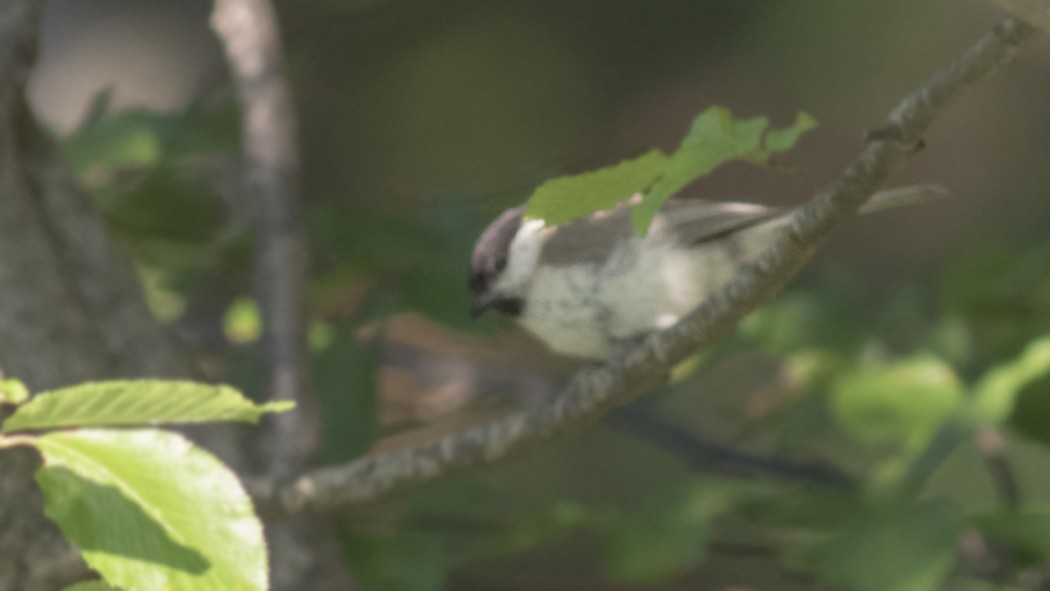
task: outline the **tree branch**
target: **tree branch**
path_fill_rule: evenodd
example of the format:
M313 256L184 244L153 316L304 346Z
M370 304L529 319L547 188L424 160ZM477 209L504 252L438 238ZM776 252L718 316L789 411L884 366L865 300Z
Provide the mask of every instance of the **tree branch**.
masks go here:
M297 119L290 91L283 75L284 65L275 11L269 0L216 0L211 24L223 43L236 84L243 114L243 138L246 170L245 189L256 204L255 226L256 248L256 289L260 303L269 374L269 399L274 400L294 400L300 405L296 411L277 415L273 420L274 433L267 435L266 461L275 476L285 476L303 468L305 460L316 448L317 426L310 416L315 406L306 398L311 386L305 351L305 307L306 255L298 211L298 172Z
M1008 509L1017 509L1021 504L1021 492L1014 470L1006 454L1004 436L994 429L986 427L978 430L975 438L976 446L984 462L1000 502Z
M1050 31L1050 3L1045 0L991 0L992 3L997 5L1003 9L1035 26L1042 28L1045 31Z
M714 472L742 478L764 476L769 476L807 485L849 490L856 486L856 479L834 466L818 463L804 463L772 455L762 455L741 451L700 436L680 424L652 413L649 409L640 408L635 404L613 409L608 416L612 424L640 437L679 459L691 469L700 472L710 473Z
M260 304L269 379L269 400L295 400L295 411L273 416L260 441L263 458L270 475L280 478L302 470L318 446L320 431L306 351L305 285L307 280L306 248L299 217L297 119L290 90L284 78L284 65L276 15L270 0L216 0L211 24L223 43L237 89L243 115L243 147L245 158L245 191L255 203L256 291ZM332 590L352 588L343 566L338 543L327 524L313 516L302 516L298 519L269 525L266 531L270 549L272 587L278 590L307 589Z
M651 335L640 346L609 362L582 368L552 403L545 407L511 414L487 424L416 447L369 456L345 465L312 471L287 482L264 482L251 485L260 507L270 513L293 514L304 511L322 512L389 496L476 466L495 463L593 420L615 406L636 398L655 386L673 365L730 333L741 318L777 293L803 266L826 236L855 213L877 188L915 152L914 147L935 117L972 87L1011 61L1023 41L1034 36L1034 28L1008 17L960 57L935 74L896 107L859 156L838 179L795 212L793 221L758 261L671 329Z

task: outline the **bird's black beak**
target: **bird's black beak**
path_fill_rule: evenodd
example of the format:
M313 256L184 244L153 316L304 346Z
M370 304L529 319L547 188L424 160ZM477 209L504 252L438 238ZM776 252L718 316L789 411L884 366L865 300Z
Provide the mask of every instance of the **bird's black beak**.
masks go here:
M469 313L471 319L476 320L481 317L490 306L495 302L496 298L491 294L487 293L483 293L475 297Z

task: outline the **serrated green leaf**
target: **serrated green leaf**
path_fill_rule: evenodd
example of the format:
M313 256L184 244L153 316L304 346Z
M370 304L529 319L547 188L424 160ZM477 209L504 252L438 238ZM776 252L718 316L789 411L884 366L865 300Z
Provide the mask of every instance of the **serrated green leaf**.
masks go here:
M784 151L791 148L802 134L816 126L816 121L804 112L798 115L794 124L786 128L766 132L770 122L765 116L746 119L736 119L726 107L714 106L707 109L694 119L690 129L676 152L671 155L666 172L632 211L632 221L640 234L646 234L653 218L666 200L697 179L708 174L721 165L732 160L742 159L756 163L766 163L771 153Z
M258 405L250 401L237 391L227 386L180 381L151 380L92 382L42 393L20 407L3 425L2 432L63 427L138 425L169 423L193 423L223 421L238 421L254 423L265 413L286 411L294 405L286 402Z
M526 204L526 217L543 220L549 225L559 225L579 217L610 208L640 192L643 198L632 209L632 221L639 234L646 234L653 218L667 199L698 178L709 173L722 164L735 159L742 159L758 163L767 163L770 154L790 149L802 134L816 126L816 120L801 112L792 126L767 132L769 122L767 118L736 119L726 107L712 106L696 117L678 149L670 158L655 150L639 158L591 173L558 178L543 184L535 191Z
M805 133L813 129L817 126L817 121L811 116L803 112L799 112L794 123L788 127L770 130L766 135L765 142L765 149L768 154L783 152L789 150L794 147L800 137Z
M557 178L545 182L532 194L526 205L525 216L534 219L542 219L548 225L558 225L595 212L610 208L634 195L647 189L663 174L667 163L667 157L657 149L638 157L594 172Z
M816 549L816 566L823 579L837 588L859 591L933 591L941 589L941 583L952 567L956 553L957 537L962 527L962 516L959 509L945 500L927 502L904 508L883 508L858 517L842 533L831 538Z
M112 583L127 589L166 589L172 591L243 591L267 589L267 556L261 526L253 511L249 498L234 475L221 462L180 435L162 430L80 430L51 433L34 440L45 461L35 477L44 494L46 515L58 524L66 538L79 548L88 564Z
M29 392L24 383L16 379L0 380L0 404L21 405L29 399Z
M769 124L768 118L760 117L744 120L735 119L726 107L715 106L707 109L693 120L691 127L677 151L671 155L666 171L652 189L645 193L642 200L632 211L632 220L637 231L642 234L646 234L653 218L667 199L698 178L709 173L727 161L757 152L760 148L762 135Z
M1030 343L1017 359L999 365L990 370L979 380L974 388L972 409L975 419L982 422L999 423L1008 418L1013 410L1016 396L1025 386L1050 372L1050 336L1045 336Z
M863 370L846 376L840 380L832 398L832 408L838 421L859 439L871 442L896 442L912 449L923 445L939 426L958 406L962 398L962 386L951 366L931 355L918 355L883 368Z
M102 581L89 581L87 582L78 583L70 587L66 587L63 591L120 591L119 589L108 584Z

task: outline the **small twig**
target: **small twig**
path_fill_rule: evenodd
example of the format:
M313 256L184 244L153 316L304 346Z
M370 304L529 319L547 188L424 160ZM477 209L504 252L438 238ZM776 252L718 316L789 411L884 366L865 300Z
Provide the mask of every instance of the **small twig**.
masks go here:
M256 270L256 288L260 303L269 374L269 399L274 400L294 400L300 406L296 411L275 416L272 431L265 437L267 465L275 476L286 476L302 469L308 456L315 450L319 436L313 401L307 396L311 383L305 351L305 310L306 254L298 212L298 171L297 120L290 92L283 74L284 66L275 13L269 0L216 0L212 20L213 27L223 42L236 85L243 112L243 132L246 163L246 190L257 205L255 222L257 255Z
M1017 509L1021 503L1021 492L1013 468L1005 453L1005 444L1002 434L991 428L983 428L977 432L975 442L978 450L983 460L999 499L1008 509Z
M307 280L306 250L298 212L298 172L297 119L289 89L283 75L284 68L276 16L270 0L216 0L211 24L223 43L236 84L242 110L247 194L256 203L254 225L257 257L255 268L256 291L260 304L269 383L268 399L276 401L289 400L297 402L295 411L274 416L260 440L260 448L269 476L278 479L302 470L317 449L320 438L320 423L314 398L306 351L305 285ZM267 541L271 549L270 586L276 590L306 589L329 590L351 588L339 551L339 545L328 524L314 516L302 515L295 519L267 526Z
M271 513L320 512L374 500L481 465L497 462L591 421L612 408L644 394L659 383L673 365L730 333L742 317L772 297L799 271L826 236L849 217L914 153L908 148L916 143L937 115L969 89L1011 61L1023 41L1033 36L1035 30L1011 17L1001 22L962 56L937 73L905 99L890 113L885 127L894 129L893 140L873 140L835 182L797 210L791 223L751 269L747 269L678 324L665 331L650 336L641 345L609 363L582 368L551 405L512 414L480 426L415 447L369 456L348 464L309 472L289 482L262 482L250 484L259 505Z
M999 6L1003 9L1035 26L1041 27L1044 31L1050 31L1050 4L1043 0L991 0L991 2Z
M610 414L611 423L639 436L681 460L692 469L701 472L715 472L741 477L770 476L822 487L851 488L856 485L855 478L830 465L814 463L803 463L772 455L763 455L744 452L705 438L674 422L635 405L629 405L612 410Z

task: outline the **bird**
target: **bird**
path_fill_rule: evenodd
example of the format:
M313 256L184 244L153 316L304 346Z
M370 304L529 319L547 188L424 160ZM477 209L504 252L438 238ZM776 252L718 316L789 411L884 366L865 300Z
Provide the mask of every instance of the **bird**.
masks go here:
M612 208L559 225L548 225L541 219L527 219L523 206L509 209L496 218L480 235L472 254L467 285L472 299L471 316L477 318L490 309L510 317L554 352L565 356L594 360L606 359L655 331L670 327L728 282L772 244L779 228L787 224L796 207L774 207L757 204L682 198L669 199L658 212L644 238L636 232L631 221L631 210L639 195ZM939 185L921 185L888 190L875 194L857 213L865 214L942 197L947 191Z

